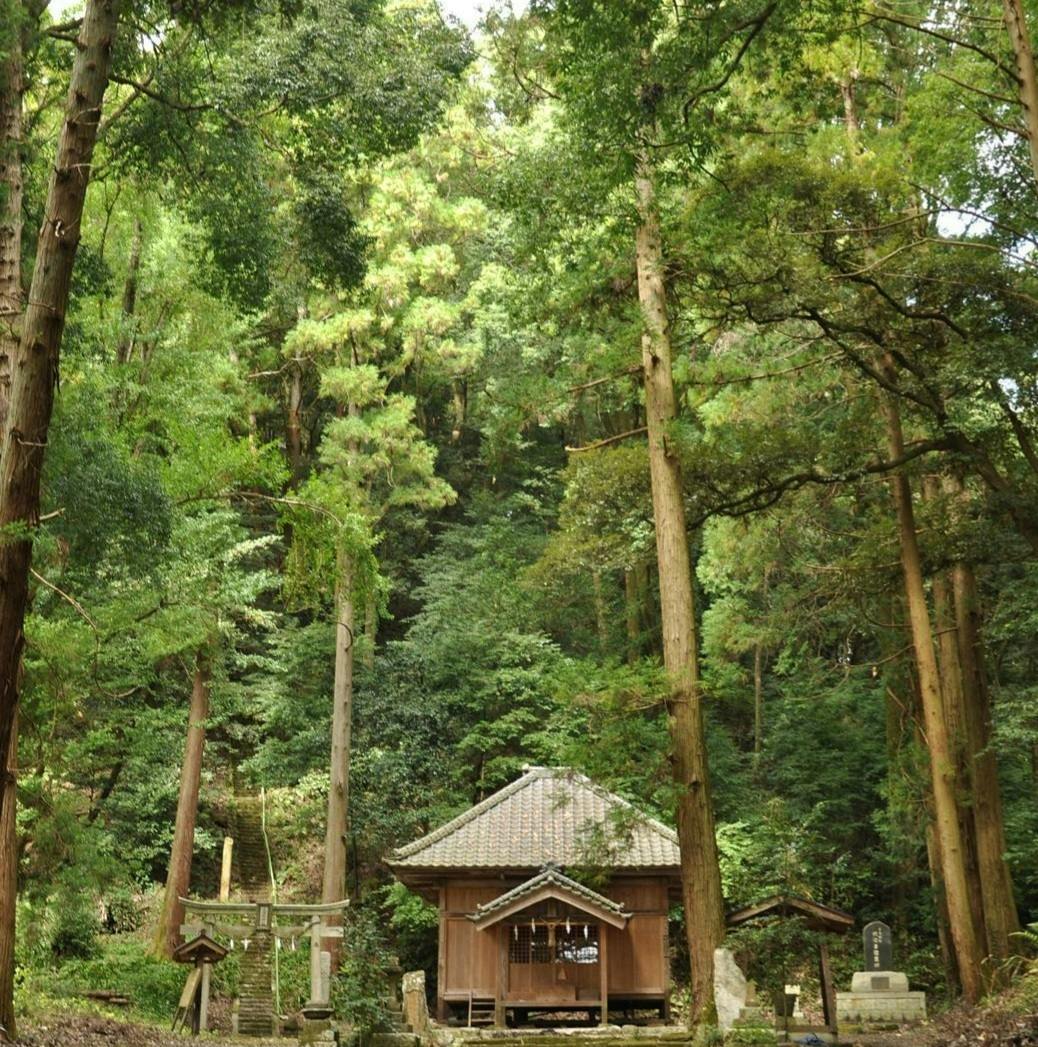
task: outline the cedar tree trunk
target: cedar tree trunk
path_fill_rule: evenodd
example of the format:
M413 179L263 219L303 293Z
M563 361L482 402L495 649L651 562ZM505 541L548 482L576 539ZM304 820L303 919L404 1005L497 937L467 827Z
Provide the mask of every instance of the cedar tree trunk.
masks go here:
M7 50L7 57L0 65L0 192L4 197L0 218L0 433L5 428L12 365L17 352L24 299L21 275L22 253L22 209L23 187L22 158L22 109L24 88L21 45L22 33L16 17L21 6L15 0L6 0L0 9L11 21L3 32L10 38L0 41L0 46Z
M353 687L354 649L355 637L352 566L346 553L340 553L340 567L335 599L336 621L336 640L331 739L330 780L327 810L322 900L327 903L346 899L347 854L348 850L348 796Z
M135 221L122 303L122 330L117 348L117 363L122 364L128 363L132 355L136 337L136 308L142 245L142 221L138 217Z
M968 889L975 936L982 947L987 939L972 801L973 794L972 763L968 754L969 712L966 706L956 629L954 600L950 578L943 572L938 572L931 579L941 684L950 745L956 762L959 785L959 819ZM934 495L934 478L928 477L925 482L928 496Z
M1020 927L1009 868L1005 859L1006 845L1002 802L996 755L992 747L991 704L980 629L980 611L976 581L972 566L964 561L954 563L952 574L956 626L968 736L968 754L972 763L973 794L972 813L974 821L978 863L989 955L1002 960L1014 951L1012 936ZM960 498L966 494L960 480L948 478L945 488Z
M0 1043L6 1042L4 1037L13 1042L16 1037L16 1028L13 997L14 981L14 952L16 917L18 852L16 829L17 717L11 735L11 748L6 766L8 773L5 788L9 794L0 817Z
M1016 64L1018 84L1034 177L1038 182L1038 79L1031 44L1021 0L1003 0L1004 18Z
M77 44L63 124L50 180L17 357L13 365L8 419L0 459L0 529L21 529L21 533L0 543L0 752L7 753L18 702L18 669L24 642L23 630L32 548L31 532L38 525L41 475L59 367L60 347L93 152L118 21L118 0L88 0Z
M638 586L637 568L625 568L624 573L625 608L625 627L627 643L627 664L634 664L638 659L641 649L641 603L642 595Z
M682 889L691 966L692 1007L689 1020L695 1025L712 1022L715 1012L713 989L714 951L724 938L724 916L701 702L691 564L684 509L681 466L668 431L676 416L661 237L649 162L641 160L635 181L639 218L636 241L638 286L643 319L642 351L652 493L660 583L664 662L669 678L668 713L673 777L676 789Z
M976 936L971 910L963 841L959 823L957 765L948 729L922 570L911 491L907 476L900 471L891 475L890 481L896 514L907 607L915 656L929 759L936 831L950 930L964 995L969 1003L977 1003L983 992L981 963L982 950ZM904 443L898 404L891 394L881 395L891 458L898 459L904 455ZM892 365L887 362L888 373L893 373Z
M208 716L211 676L209 663L205 656L198 653L194 672L186 741L182 766L174 835L171 851L163 906L155 936L155 951L157 955L170 956L181 940L180 928L184 918L184 910L180 898L187 895L190 884L206 725Z
M290 364L288 375L286 426L286 450L291 476L289 481L294 489L302 479L303 469L302 436L302 363L294 359Z

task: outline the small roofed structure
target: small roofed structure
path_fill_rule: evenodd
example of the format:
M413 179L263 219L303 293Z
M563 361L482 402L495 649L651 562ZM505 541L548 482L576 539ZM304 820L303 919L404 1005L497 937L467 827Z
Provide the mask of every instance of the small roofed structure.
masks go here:
M674 831L569 768L531 767L523 776L436 830L391 855L388 863L402 882L438 905L440 915L436 1010L440 1019L458 1018L469 1024L492 1020L499 1025L525 1020L531 1012L582 1012L606 1022L610 1010L649 1008L667 1014L669 986L667 927L669 904L680 892L678 843ZM573 876L579 869L595 869L594 889Z
M728 913L726 923L729 928L734 928L758 919L777 918L799 918L809 930L828 933L845 933L853 928L855 921L852 915L842 910L796 895L789 894L772 896ZM834 1036L837 1031L836 996L827 944L823 938L818 945L819 974L825 1029ZM781 1018L788 1033L790 1028L787 1014ZM811 1031L811 1026L798 1027L797 1031Z

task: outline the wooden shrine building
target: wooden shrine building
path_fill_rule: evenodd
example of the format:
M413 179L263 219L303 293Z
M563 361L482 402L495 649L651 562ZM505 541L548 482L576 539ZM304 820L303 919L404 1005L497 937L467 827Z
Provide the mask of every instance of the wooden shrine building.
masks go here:
M532 767L517 780L433 832L393 853L388 862L400 881L439 906L437 1009L439 1019L460 1018L467 1024L492 1018L497 1025L525 1022L531 1012L584 1012L605 1022L610 1010L650 1008L667 1015L669 986L668 905L680 897L679 854L676 833L581 775L566 769ZM595 870L594 889L574 878L578 869Z

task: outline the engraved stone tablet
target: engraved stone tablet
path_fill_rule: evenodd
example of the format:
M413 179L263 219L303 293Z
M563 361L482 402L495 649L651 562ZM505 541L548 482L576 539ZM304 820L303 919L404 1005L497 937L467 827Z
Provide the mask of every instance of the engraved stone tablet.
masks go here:
M890 991L890 978L887 976L872 976L870 980L871 982L871 989L875 991Z
M864 953L864 963L866 971L889 971L893 969L892 954L892 937L890 927L880 921L873 921L866 925L863 931Z

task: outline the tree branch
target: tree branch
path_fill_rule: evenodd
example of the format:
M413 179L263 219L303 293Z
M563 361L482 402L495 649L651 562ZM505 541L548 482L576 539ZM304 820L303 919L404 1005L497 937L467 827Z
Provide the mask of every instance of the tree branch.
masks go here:
M647 426L642 426L622 433L599 440L587 445L581 446L568 446L565 448L567 452L575 453L595 450L647 432Z

